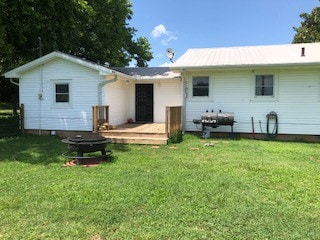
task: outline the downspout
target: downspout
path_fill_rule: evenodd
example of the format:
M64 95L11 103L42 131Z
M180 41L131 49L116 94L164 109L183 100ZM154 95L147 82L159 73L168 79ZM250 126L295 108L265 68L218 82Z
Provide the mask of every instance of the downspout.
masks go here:
M183 69L180 71L181 75L182 84L183 92L183 117L182 128L182 132L185 133L186 129L186 104L187 94L186 87L187 83L186 83L184 74L185 70Z
M114 76L113 74L114 78L109 80L105 80L99 83L98 86L98 105L102 105L102 87L106 85L117 81L118 80L118 76L114 74Z

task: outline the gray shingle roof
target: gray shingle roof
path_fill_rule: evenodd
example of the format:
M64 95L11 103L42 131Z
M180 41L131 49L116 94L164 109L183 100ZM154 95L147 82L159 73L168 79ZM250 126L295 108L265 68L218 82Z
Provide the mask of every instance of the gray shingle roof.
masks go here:
M121 68L117 67L115 68L111 68L114 70L133 77L139 79L169 79L181 77L179 73L175 73L170 70L169 67L135 67L123 67Z

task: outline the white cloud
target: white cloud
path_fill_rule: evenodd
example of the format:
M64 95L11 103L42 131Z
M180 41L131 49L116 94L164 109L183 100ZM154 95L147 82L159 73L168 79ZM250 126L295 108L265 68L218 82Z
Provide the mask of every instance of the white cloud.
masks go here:
M151 33L151 34L154 38L158 38L162 35L167 35L169 33L166 29L166 27L162 24L159 25L155 27L154 28Z
M162 37L161 41L160 41L162 45L168 45L170 41L177 40L178 38L172 32L168 31L164 25L162 24L157 25L159 26L154 27L154 28L151 33L152 37L157 39L158 38Z
M169 42L173 40L177 40L178 38L175 36L170 36L165 39L162 39L161 42L161 44L165 46L169 44Z

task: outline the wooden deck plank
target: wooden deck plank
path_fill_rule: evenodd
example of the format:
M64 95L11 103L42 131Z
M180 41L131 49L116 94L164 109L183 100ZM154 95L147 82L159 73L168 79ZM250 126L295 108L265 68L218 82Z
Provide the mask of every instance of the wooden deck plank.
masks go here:
M144 124L132 123L122 124L123 125L116 126L111 129L100 131L100 134L105 137L111 138L114 143L137 144L167 144L167 139L168 141L167 135L165 131L165 123L150 123Z
M124 124L116 126L112 129L111 129L107 131L114 132L133 132L140 133L138 132L145 133L156 133L154 134L161 133L165 133L165 124L163 123L150 123L144 124L130 123L126 123L128 124Z

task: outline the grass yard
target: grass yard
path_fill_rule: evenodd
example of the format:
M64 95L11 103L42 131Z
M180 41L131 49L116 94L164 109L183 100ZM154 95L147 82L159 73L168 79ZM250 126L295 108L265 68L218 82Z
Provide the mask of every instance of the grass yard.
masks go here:
M6 116L7 114L7 116L11 116L12 114L12 107L10 103L6 103L0 102L0 119L2 116L2 118Z
M161 146L157 149L142 145L111 145L113 152L113 160L96 167L62 167L65 160L59 155L67 149L57 137L22 136L15 138L0 139L0 239L87 239L91 240L112 239L320 239L320 144L285 142L273 142L250 140L216 140L214 147L206 145L195 136L185 134L183 143L173 145Z

